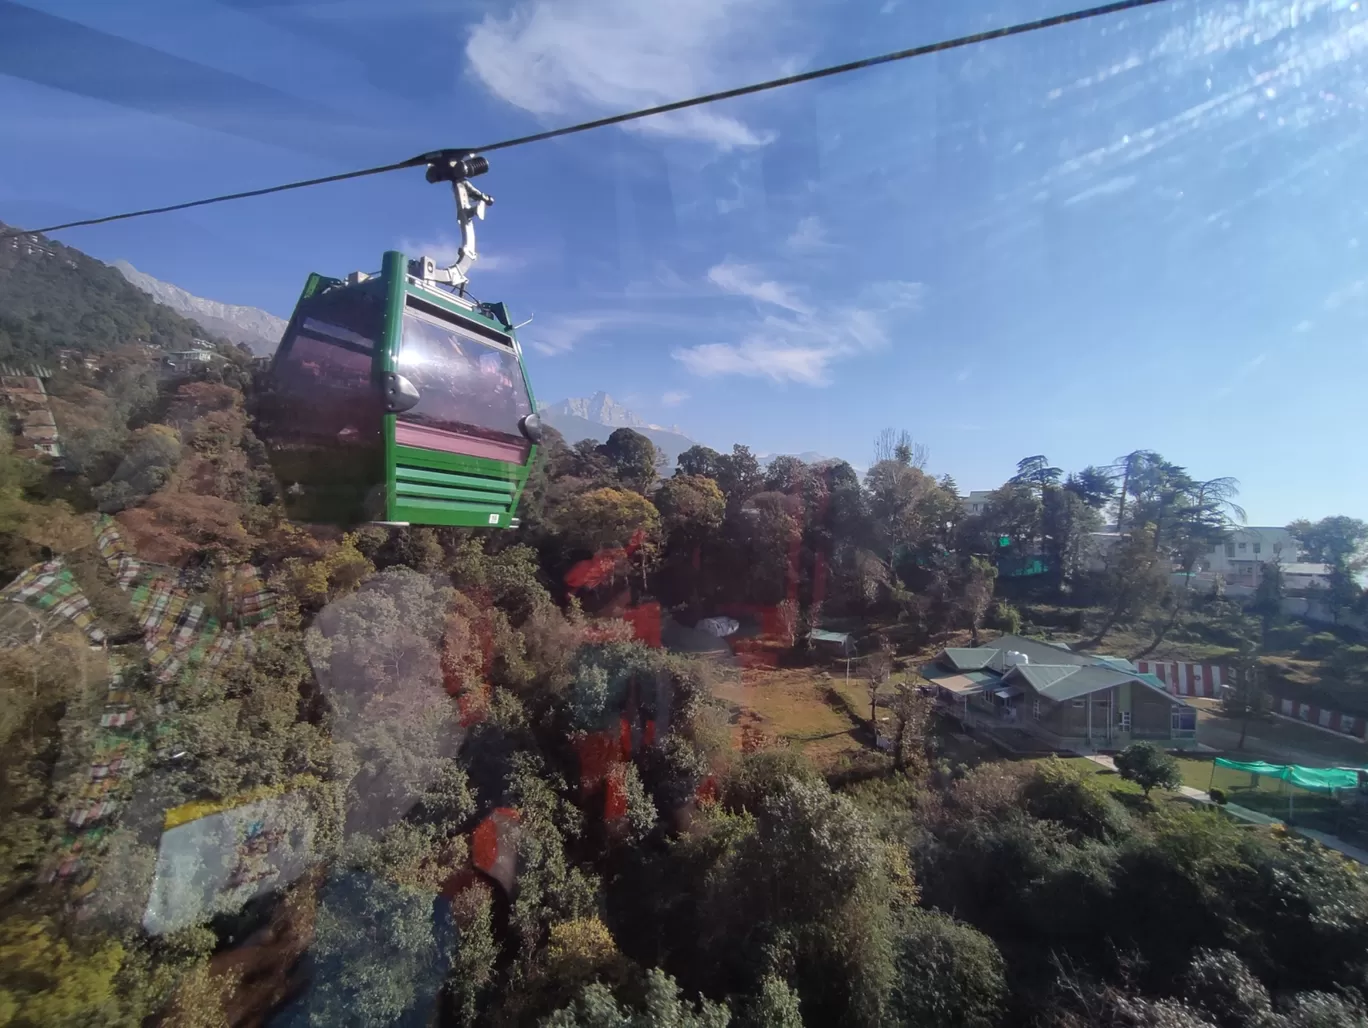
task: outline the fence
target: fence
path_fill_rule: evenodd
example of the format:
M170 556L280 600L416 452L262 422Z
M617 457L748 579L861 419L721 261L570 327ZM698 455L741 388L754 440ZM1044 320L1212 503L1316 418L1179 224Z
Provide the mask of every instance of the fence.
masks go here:
M1233 681L1233 674L1229 669L1212 664L1164 661L1155 662L1142 660L1134 662L1141 673L1155 674L1174 695L1217 698L1222 686Z
M1360 716L1350 715L1287 698L1277 700L1274 713L1360 740L1368 739L1368 720Z

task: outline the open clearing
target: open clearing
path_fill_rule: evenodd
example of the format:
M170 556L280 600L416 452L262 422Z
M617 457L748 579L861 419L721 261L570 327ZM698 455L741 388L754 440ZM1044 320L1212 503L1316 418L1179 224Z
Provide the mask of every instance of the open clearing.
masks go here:
M734 747L741 749L747 738L754 738L761 746L782 742L800 749L819 767L830 767L843 757L868 749L872 742L867 729L867 718L858 715L859 705L867 701L859 684L852 680L849 690L834 674L827 679L819 668L768 668L746 668L728 682L713 686L713 696L730 708Z

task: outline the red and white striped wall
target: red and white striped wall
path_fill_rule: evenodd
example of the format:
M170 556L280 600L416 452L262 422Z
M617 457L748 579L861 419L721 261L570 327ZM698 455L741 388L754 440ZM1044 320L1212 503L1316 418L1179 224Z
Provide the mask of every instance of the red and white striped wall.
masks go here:
M1231 676L1229 670L1217 665L1181 662L1157 662L1140 660L1134 663L1140 672L1153 674L1161 680L1174 695L1217 698L1221 686L1229 681Z
M1368 737L1368 719L1318 707L1307 703L1301 703L1292 699L1283 698L1277 702L1276 712L1286 717L1296 719L1332 731L1362 740Z

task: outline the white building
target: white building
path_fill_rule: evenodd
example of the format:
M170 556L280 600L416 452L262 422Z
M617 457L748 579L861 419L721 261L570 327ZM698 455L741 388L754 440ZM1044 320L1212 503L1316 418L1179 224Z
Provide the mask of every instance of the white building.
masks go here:
M1197 569L1223 575L1228 583L1257 584L1261 567L1264 562L1295 563L1299 556L1298 545L1293 536L1284 527L1244 527L1235 530L1226 540L1203 558Z
M972 515L982 513L993 495L994 491L988 490L971 491L967 496L959 497L965 514Z

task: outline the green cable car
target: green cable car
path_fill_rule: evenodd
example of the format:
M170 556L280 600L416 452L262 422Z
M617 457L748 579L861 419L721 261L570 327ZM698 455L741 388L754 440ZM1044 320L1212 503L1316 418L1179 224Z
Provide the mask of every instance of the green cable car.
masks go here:
M264 380L257 409L257 429L266 446L290 518L307 523L517 527L516 509L542 432L513 325L502 303L479 303L466 295L466 272L476 258L472 220L493 200L471 187L467 179L488 169L485 158L445 154L427 170L429 181L452 181L463 238L456 265L441 269L427 256L411 261L398 251L386 252L379 275L352 274L345 281L311 274Z

